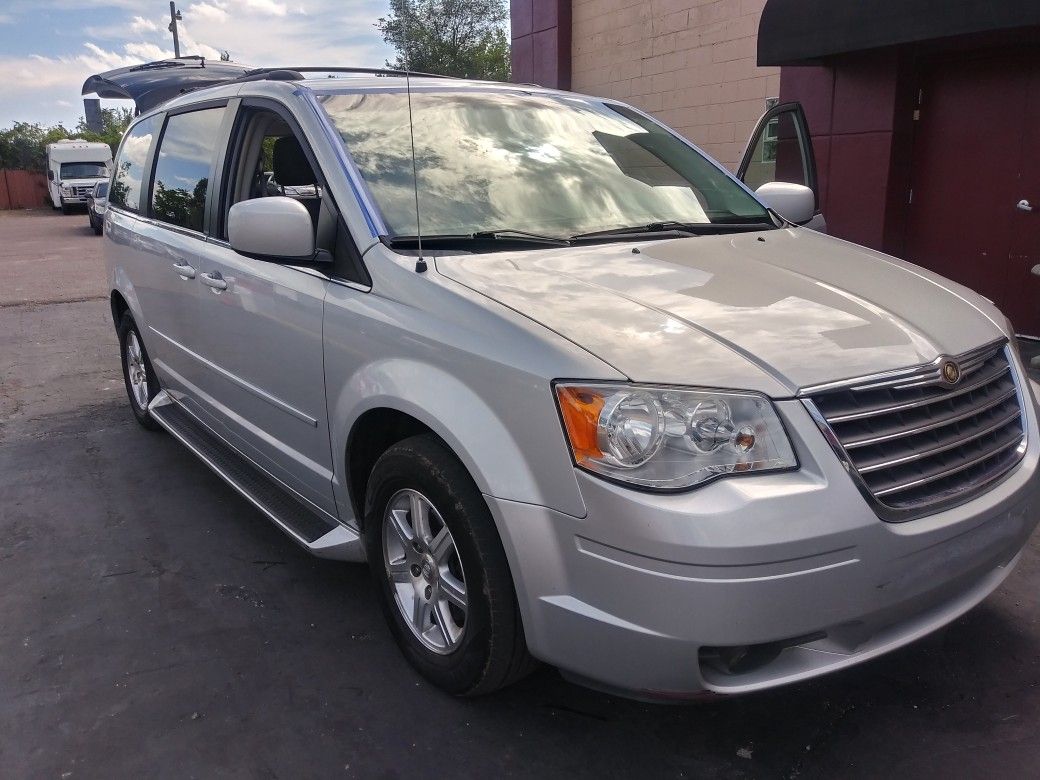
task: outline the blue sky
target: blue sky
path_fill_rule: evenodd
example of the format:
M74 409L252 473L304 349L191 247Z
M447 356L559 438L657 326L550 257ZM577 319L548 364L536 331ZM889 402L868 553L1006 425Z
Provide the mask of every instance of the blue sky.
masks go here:
M166 28L169 21L169 0L8 0L0 4L0 129L16 120L73 125L83 111L80 88L88 75L112 68L173 56L172 37ZM178 7L184 17L180 25L181 53L217 58L221 49L229 51L233 60L253 65L340 65L381 66L392 54L373 24L387 12L388 0L179 0ZM127 101L103 101L103 105L132 105Z

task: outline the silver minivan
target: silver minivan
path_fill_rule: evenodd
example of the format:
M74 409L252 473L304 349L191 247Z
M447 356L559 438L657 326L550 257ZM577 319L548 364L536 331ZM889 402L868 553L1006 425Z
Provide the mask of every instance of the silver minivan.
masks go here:
M368 563L393 637L416 669L447 692L471 695L497 690L543 661L587 685L656 701L759 690L840 669L895 649L948 623L982 600L1009 575L1039 518L1038 386L1027 379L1010 325L988 300L931 272L819 232L810 139L797 105L779 106L762 120L736 178L656 120L623 103L535 87L375 72L244 71L192 85L202 67L181 64L95 76L103 96L136 96L142 111L119 147L104 222L105 258L130 405L141 425L170 432L298 543L318 556ZM185 80L180 89L156 89L156 76Z

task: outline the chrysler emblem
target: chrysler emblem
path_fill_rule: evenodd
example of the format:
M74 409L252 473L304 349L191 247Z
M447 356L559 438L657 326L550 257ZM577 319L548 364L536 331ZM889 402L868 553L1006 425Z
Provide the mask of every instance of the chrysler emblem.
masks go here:
M953 361L947 360L942 364L941 369L942 377L948 384L953 385L957 383L962 375L959 366Z

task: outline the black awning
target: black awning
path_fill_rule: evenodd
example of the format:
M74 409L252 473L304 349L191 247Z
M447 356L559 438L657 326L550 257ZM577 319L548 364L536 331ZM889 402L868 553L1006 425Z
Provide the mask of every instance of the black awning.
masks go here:
M1040 25L1040 0L768 0L761 16L758 39L758 62L760 66L802 64L838 54L962 35Z

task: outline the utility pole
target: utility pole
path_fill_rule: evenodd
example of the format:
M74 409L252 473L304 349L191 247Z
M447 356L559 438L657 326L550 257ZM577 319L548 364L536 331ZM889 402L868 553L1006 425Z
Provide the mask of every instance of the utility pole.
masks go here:
M181 13L176 10L175 2L171 0L170 4L170 15L171 21L167 29L173 34L174 49L176 58L180 58L180 53L178 33L177 22L182 19Z

